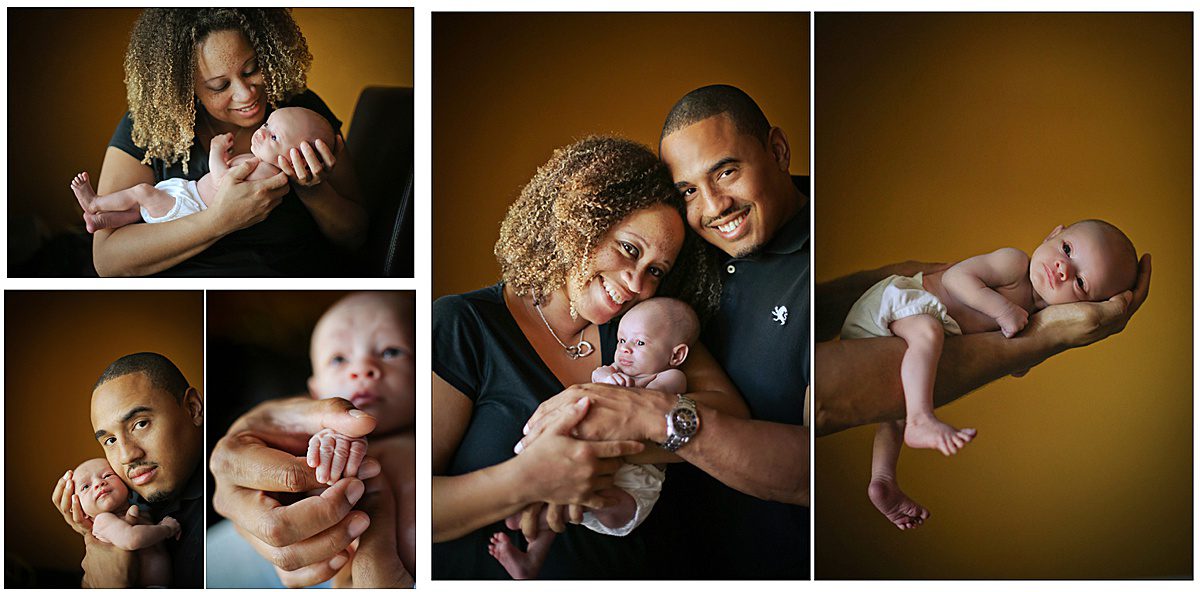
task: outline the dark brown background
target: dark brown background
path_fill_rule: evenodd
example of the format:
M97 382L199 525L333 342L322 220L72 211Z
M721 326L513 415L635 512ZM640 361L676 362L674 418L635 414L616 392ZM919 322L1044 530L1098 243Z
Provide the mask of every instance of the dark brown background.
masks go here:
M978 428L979 437L951 460L931 451L903 451L899 471L900 483L933 514L918 531L900 532L875 511L866 496L873 425L816 440L815 546L817 578L1072 578L1191 577L1193 556L1192 241L1192 18L1190 14L963 14L817 15L815 35L816 281L901 260L953 261L1008 245L1032 251L1056 224L1094 217L1107 219L1126 231L1140 251L1154 253L1151 297L1123 333L1093 346L1055 356L1021 379L1005 378L938 412L953 425Z
M809 19L807 14L530 14L434 14L432 26L433 146L433 297L468 291L496 282L500 277L492 251L504 213L526 183L554 149L591 134L617 134L649 145L655 152L663 121L673 104L688 91L708 84L725 83L740 87L757 101L771 123L782 128L792 143L791 173L808 175L809 133Z

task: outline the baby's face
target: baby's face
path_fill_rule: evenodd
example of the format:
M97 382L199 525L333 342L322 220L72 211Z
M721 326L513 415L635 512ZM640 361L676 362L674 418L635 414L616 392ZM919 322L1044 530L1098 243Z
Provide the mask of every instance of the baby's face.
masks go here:
M618 341L615 356L615 364L622 373L633 376L640 376L659 373L670 368L672 355L676 347L684 342L671 329L665 315L653 313L656 309L643 307L633 309L622 318L618 330Z
M1077 224L1066 229L1059 225L1031 256L1029 274L1032 285L1039 297L1049 305L1085 301L1103 301L1130 287L1123 284L1119 276L1117 251L1099 226L1092 224Z
M362 293L350 296L336 304L320 319L312 339L312 355L313 375L309 380L309 390L313 397L320 399L339 397L347 399L379 420L374 434L385 434L412 426L415 418L415 367L414 358L415 336L411 315L412 309L386 294Z
M105 459L91 459L78 466L72 474L75 491L79 498L81 507L88 516L93 517L105 512L112 512L125 506L129 497L128 489Z
M251 152L263 161L278 166L277 157L283 156L290 161L290 149L297 148L304 140L313 145L320 134L320 126L322 122L313 119L321 117L314 112L296 108L285 108L274 111L254 134L251 140Z

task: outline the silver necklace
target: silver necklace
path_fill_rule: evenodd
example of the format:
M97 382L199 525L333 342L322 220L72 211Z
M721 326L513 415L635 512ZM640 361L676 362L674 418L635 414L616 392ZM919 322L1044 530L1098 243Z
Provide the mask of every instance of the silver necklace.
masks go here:
M579 342L576 345L568 346L561 340L546 319L540 307L540 303L538 299L534 299L533 304L545 326L554 338L564 350L567 356L573 360L588 356L595 350L591 343L584 339L584 332L581 330Z

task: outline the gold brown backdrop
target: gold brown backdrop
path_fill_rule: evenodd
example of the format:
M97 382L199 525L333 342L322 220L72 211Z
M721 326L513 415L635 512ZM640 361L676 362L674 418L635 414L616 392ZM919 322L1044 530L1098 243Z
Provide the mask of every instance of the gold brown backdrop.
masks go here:
M862 427L816 440L816 578L1077 578L1188 577L1192 576L1192 35L1190 14L1081 14L816 15L815 104L816 280L821 281L900 260L953 261L1008 245L1031 251L1058 224L1096 216L1124 228L1140 251L1154 254L1151 296L1123 333L1092 346L1054 356L1021 379L1004 378L938 411L952 425L977 427L979 437L951 460L931 451L903 451L898 476L907 493L930 509L933 517L917 531L900 532L875 511L866 496L873 427Z

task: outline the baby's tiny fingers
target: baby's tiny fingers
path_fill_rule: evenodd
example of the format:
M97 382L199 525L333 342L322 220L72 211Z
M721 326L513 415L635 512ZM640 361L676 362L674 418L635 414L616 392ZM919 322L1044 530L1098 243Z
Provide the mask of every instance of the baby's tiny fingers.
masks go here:
M337 438L332 463L330 474L330 481L333 482L341 478L344 469L349 455L350 442L343 438Z
M308 466L311 468L316 468L319 464L319 438L315 435L310 438L308 448L306 461Z
M357 476L358 470L363 459L365 458L367 446L365 441L361 440L356 440L351 443L350 453L345 470L345 476L352 477Z

